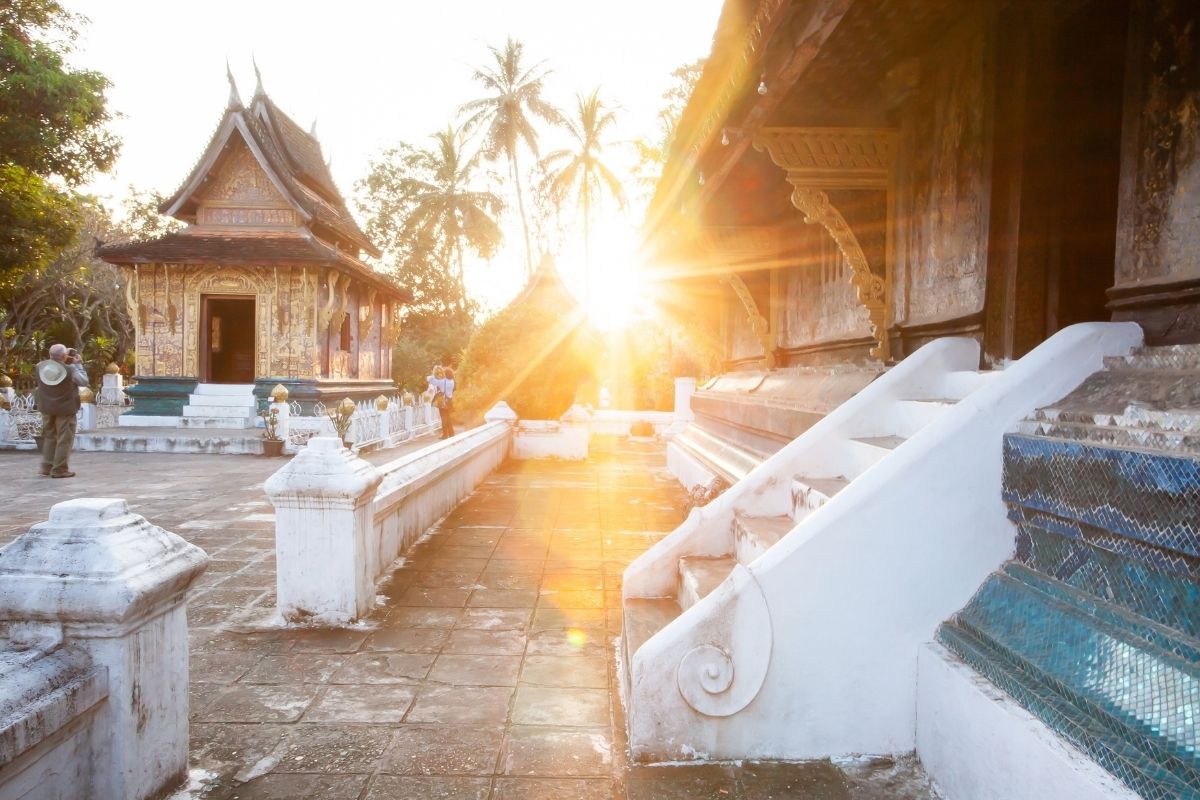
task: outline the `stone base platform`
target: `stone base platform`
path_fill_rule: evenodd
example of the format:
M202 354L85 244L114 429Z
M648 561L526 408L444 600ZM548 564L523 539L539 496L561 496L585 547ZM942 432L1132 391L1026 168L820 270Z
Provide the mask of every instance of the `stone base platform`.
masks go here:
M262 455L262 436L260 430L207 428L203 429L180 429L157 426L139 426L104 429L77 434L75 445L76 451L138 452L208 454L231 454Z

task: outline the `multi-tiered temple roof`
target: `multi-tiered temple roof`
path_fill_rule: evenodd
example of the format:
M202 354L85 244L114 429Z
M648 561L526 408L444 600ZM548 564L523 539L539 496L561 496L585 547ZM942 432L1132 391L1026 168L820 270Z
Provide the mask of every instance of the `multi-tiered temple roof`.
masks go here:
M382 280L362 259L363 254L376 257L381 254L352 217L334 181L318 140L298 125L269 98L260 83L249 105L244 105L231 81L231 99L204 153L177 191L160 206L158 211L187 223L189 227L151 240L106 245L99 252L109 262L130 264L163 263L279 264L327 263L396 294L396 287Z

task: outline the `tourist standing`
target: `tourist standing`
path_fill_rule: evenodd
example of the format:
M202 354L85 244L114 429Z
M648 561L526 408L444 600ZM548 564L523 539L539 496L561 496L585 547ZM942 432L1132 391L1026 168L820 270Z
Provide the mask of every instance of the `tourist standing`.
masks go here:
M69 469L69 461L77 424L77 414L81 406L78 388L88 386L88 377L81 364L78 352L56 343L49 348L49 358L36 365L37 386L37 406L43 417L42 434L43 438L41 474L56 478L69 478L76 474Z
M447 366L444 370L443 387L445 401L439 410L442 424L442 439L449 438L455 435L451 417L453 406L452 400L455 389L454 370Z

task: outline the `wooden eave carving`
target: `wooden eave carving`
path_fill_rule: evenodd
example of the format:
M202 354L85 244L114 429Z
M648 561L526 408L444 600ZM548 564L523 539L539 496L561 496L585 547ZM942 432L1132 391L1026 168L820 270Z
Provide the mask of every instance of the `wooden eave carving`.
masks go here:
M806 222L823 226L836 244L848 265L858 300L867 310L870 327L877 344L870 352L873 357L885 360L889 357L888 326L888 280L873 273L854 231L829 198L826 189L875 189L887 192L887 221L888 241L885 251L885 275L890 275L891 239L893 207L893 180L896 150L896 132L890 129L870 128L764 128L755 135L753 144L757 150L767 152L774 163L783 169L793 189L791 203L804 214Z

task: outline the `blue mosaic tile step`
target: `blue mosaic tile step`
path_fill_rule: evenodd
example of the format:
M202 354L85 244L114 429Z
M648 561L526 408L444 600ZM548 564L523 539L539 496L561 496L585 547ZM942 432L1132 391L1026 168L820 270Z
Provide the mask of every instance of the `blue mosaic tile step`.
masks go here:
M1004 499L1012 505L1048 513L1158 547L1200 558L1200 459L1152 451L1099 446L1095 444L1011 433L1004 437Z
M1027 710L1089 755L1093 760L1147 800L1198 800L1200 791L1184 782L1140 750L1096 723L1083 712L1048 688L1042 686L1031 676L1014 667L993 647L951 621L941 625L937 639L966 663Z
M970 603L939 631L939 639L963 659L1136 790L1148 797L1200 797L1200 755L1196 751L1200 704L1200 664L1155 643L1170 639L1170 630L1116 608L1105 608L1092 596L1012 562L987 580Z
M1115 612L1114 605L1124 612L1145 620L1154 633L1147 636L1183 657L1196 659L1200 634L1200 565L1196 559L1161 551L1139 542L1082 526L1071 534L1064 535L1052 518L1038 514L1019 518L1016 559L1033 570L1061 581L1094 598L1094 613Z

